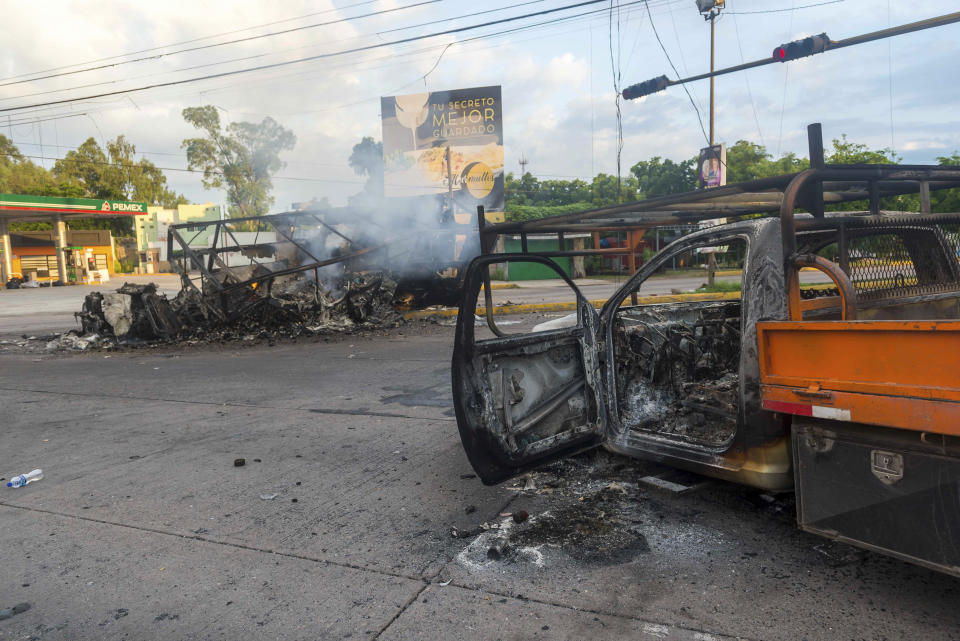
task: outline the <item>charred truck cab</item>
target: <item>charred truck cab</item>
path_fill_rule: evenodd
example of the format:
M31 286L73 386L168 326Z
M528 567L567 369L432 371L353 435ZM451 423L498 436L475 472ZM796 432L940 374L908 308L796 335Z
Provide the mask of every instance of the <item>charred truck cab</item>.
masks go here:
M890 371L881 332L865 333L864 322L901 333L918 344L892 357L904 359L910 350L929 350L935 371L954 369L960 345L960 214L930 214L930 190L960 187L960 166L824 165L819 125L810 125L812 169L805 172L534 221L486 226L479 211L482 254L467 270L456 332L452 369L453 395L459 431L469 460L483 483L495 484L537 466L595 446L771 491L796 491L801 528L960 576L960 427L960 374L924 375L918 389L913 362L903 362L889 381L863 380L864 372ZM499 234L519 235L526 249L526 233L556 233L561 241L569 231L628 229L722 218L736 220L686 235L661 250L596 311L551 257L605 253L611 250L491 253ZM534 262L556 271L576 296L576 312L562 323L507 336L493 314L489 272L492 264ZM644 283L678 258L719 247L735 247L742 267L740 292L662 303L647 297L638 305ZM852 408L896 400L900 423L841 407L846 389L886 396L885 400L854 398ZM920 191L920 213L881 212L881 198ZM868 200L868 210L824 213L828 204ZM487 328L474 323L482 291ZM935 323L924 331L899 326L920 320ZM936 408L916 405L917 397L937 400ZM816 348L829 349L820 368ZM936 332L937 348L930 347L930 332Z

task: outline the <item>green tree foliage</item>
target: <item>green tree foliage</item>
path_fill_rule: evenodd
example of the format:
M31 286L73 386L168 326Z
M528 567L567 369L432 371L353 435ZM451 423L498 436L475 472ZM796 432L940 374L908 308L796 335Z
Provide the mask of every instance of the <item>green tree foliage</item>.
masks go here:
M189 168L203 170L203 185L207 188L226 189L229 215L233 217L265 215L274 201L270 193L273 187L272 176L286 164L279 158L281 152L293 149L297 140L294 134L268 116L259 123L233 122L223 127L216 106L187 107L181 112L185 120L203 133L206 137L185 139L180 146L186 150Z
M633 165L628 176L621 178L618 197L617 176L600 173L589 182L582 180L540 179L529 173L519 176L507 172L505 179L507 221L521 221L578 212L610 205L695 190L698 184L697 157L679 162L655 156L647 160L640 160ZM809 160L789 152L775 159L764 146L742 139L727 149L728 184L798 172L809 168ZM900 162L900 158L889 149L872 150L867 145L850 141L845 135L833 140L825 161L839 164ZM381 177L378 187L382 191L382 144L366 136L354 147L349 161L356 174L371 177L363 193L367 193L375 177ZM933 212L960 211L960 190L947 190L931 194ZM919 211L919 196L912 194L883 200L883 208L910 211ZM937 158L940 165L960 164L960 151L951 156ZM865 209L864 201L830 207L834 209Z
M726 153L727 183L734 183L801 171L809 167L809 161L804 158L798 158L792 153L788 153L778 159L774 159L764 146L744 140L740 140L728 148Z
M91 138L56 162L52 170L48 170L24 157L10 140L0 134L0 193L31 194L46 196L102 198L107 199L145 201L150 204L168 207L187 202L185 198L169 189L162 171L146 159L136 160L136 147L122 135L108 142L106 152ZM109 229L117 236L128 236L132 234L132 220L128 218L114 219L81 219L70 222L74 228ZM19 230L50 228L49 223L19 223L13 227Z
M67 153L63 159L57 161L52 171L53 176L62 184L78 185L82 190L82 195L87 197L120 200L144 201L152 205L171 207L188 201L168 188L166 178L160 169L144 158L136 160L136 147L121 134L114 140L108 141L106 151L100 148L94 138L89 138L78 148Z
M23 194L32 194L48 196L83 196L82 191L79 187L58 182L47 170L24 157L12 141L5 136L0 135L0 193Z
M833 139L831 153L827 155L826 162L833 164L888 164L900 162L901 158L890 149L886 148L879 150L870 150L865 144L850 142L844 133L840 139Z
M637 199L638 195L636 178L632 176L622 177L618 188L616 176L600 173L589 183L582 180L540 180L531 174L526 172L519 180L511 172L505 175L506 203L506 216L509 221L528 220L547 216L586 210L622 202L629 202Z
M690 191L697 187L697 159L684 160L678 163L668 159L662 159L659 155L648 160L643 160L636 163L630 170L632 174L638 181L638 190L641 198L646 199L659 196Z
M960 212L960 189L950 189L931 192L931 211L935 213ZM938 157L937 160L940 165L947 165L960 166L960 151L956 151L950 156L942 157Z
M378 199L384 196L384 164L382 146L382 142L376 140L372 137L363 137L360 142L353 147L348 163L357 175L367 176L367 181L362 192L350 198L351 205L366 199Z

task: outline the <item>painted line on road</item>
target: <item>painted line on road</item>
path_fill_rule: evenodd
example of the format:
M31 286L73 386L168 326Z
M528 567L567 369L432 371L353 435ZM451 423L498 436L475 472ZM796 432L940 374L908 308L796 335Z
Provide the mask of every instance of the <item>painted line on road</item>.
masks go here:
M235 402L202 401L198 400L140 396L124 396L100 393L82 392L73 392L58 390L28 389L0 386L0 392L8 391L26 393L70 396L95 399L96 398L120 401L139 401L160 402L217 407L231 407L277 411L305 412L317 414L329 414L384 418L395 418L405 420L428 421L442 421L449 422L457 420L452 417L426 417L392 413L367 411L346 409L272 406Z
M722 292L720 293L697 293L670 295L658 295L642 297L638 297L638 305L700 301L738 300L741 292ZM563 303L540 303L505 305L495 306L492 311L493 315L508 315L540 312L571 311L576 309L576 303L571 301ZM444 308L435 310L420 310L403 313L403 317L408 320L436 317L456 317L459 309L451 308ZM597 299L589 301L592 306L599 309L606 303L608 299ZM475 313L479 316L486 316L486 307L478 307Z

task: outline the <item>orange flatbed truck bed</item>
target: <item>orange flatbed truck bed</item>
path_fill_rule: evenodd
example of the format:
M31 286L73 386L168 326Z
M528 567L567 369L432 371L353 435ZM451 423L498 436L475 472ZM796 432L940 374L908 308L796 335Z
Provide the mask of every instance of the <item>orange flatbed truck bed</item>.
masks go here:
M960 321L786 321L757 323L763 408L789 420L799 526L806 531L886 554L960 577Z
M758 323L762 399L763 409L788 414L852 422L960 437L960 321L785 321Z

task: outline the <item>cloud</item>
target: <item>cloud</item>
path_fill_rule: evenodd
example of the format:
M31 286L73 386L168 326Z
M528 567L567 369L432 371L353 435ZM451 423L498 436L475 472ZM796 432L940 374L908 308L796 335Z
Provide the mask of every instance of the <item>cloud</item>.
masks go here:
M496 84L503 86L508 171L517 170L516 157L525 152L534 173L588 177L594 172L615 172L617 123L611 77L607 16L602 15L465 42L461 41L498 31L491 28L225 78L35 111L44 114L90 113L86 116L34 124L0 124L28 152L38 152L41 138L48 156L54 143L59 156L92 135L99 141L124 134L159 166L185 167L180 142L195 133L179 117L183 107L215 103L227 120L259 120L268 115L295 131L299 141L275 183L277 209L317 195L342 203L363 184L346 163L353 145L364 136L380 137L379 95ZM954 26L833 52L792 63L717 78L717 138L722 141L759 140L757 121L769 151L806 153L806 124L822 121L827 140L843 134L873 147L895 146L911 161L931 161L941 152L960 148L960 127L955 116L960 96L953 65L959 28ZM3 77L113 56L278 21L282 23L185 45L192 46L402 6L394 0L338 11L331 0L276 3L179 0L150 4L106 4L90 1L58 4L55 15L24 2L5 7L5 55L0 62ZM51 98L125 88L314 55L479 22L480 18L461 18L462 7L443 3L93 72L0 88L0 106L28 102L23 94L101 82L109 84L45 96ZM803 34L827 32L836 39L888 26L886 11L865 14L850 2L781 14L730 15L717 23L717 50L720 66L769 56L773 46ZM692 157L705 142L695 110L680 86L621 106L624 142L622 168L654 155L679 160ZM708 29L694 9L653 7L653 18L670 56L684 75L704 71L708 57ZM666 73L675 77L642 11L622 22L623 85ZM918 0L892 7L891 25L931 16L942 10L942 1ZM197 175L169 171L170 184L193 199L223 201L222 193L204 191ZM706 81L690 85L706 125ZM391 29L446 18L454 21L422 28L386 33ZM891 133L888 61L892 70L894 128ZM764 8L757 0L738 0L738 11ZM286 19L324 11L330 12L298 20Z

